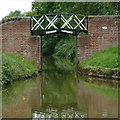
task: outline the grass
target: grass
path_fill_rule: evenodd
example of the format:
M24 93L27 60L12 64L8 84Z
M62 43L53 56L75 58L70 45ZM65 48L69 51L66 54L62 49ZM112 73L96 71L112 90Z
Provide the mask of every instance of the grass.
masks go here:
M118 53L118 46L114 46L116 47L110 47L109 49L105 50L103 50L93 55L89 58L79 64L80 71L85 72L86 70L87 74L89 71L89 73L102 74L104 75L104 73L107 77L107 75L111 76L110 75L118 76L118 75L120 71L119 65L118 62L119 64Z
M2 84L6 84L11 82L12 81L17 79L21 79L31 77L36 76L38 72L37 65L33 62L26 60L24 58L16 56L16 55L6 53L2 53L2 59L3 57L2 64Z
M109 49L105 50L103 50L93 55L89 58L83 62L82 61L81 65L89 66L93 66L103 68L118 68L118 46L114 47L110 47Z

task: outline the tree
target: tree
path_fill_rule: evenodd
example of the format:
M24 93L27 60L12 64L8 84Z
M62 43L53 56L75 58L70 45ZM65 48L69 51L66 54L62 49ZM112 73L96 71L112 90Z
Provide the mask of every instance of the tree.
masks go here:
M20 12L22 11L16 10L15 11L11 11L7 16L4 17L6 18L18 16L22 16L24 15Z

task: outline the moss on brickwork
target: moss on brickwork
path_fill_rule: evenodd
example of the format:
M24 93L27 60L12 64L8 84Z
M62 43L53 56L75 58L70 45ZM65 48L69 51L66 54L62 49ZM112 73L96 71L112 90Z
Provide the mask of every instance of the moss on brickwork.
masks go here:
M16 55L5 53L3 53L2 56L3 57L2 64L2 84L6 84L9 83L14 80L26 78L36 76L38 72L37 65L33 62L26 60L24 58L16 56Z
M116 68L112 69L108 68L102 68L90 66L80 66L79 69L80 73L84 75L94 76L97 77L110 78L120 79L119 74L120 76L120 70L119 70Z

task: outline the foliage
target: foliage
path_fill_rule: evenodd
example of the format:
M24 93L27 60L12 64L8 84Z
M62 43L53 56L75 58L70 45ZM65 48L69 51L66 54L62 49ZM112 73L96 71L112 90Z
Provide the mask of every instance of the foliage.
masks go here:
M115 15L119 15L120 13L119 8L120 10L120 7L117 2L33 2L32 5L32 9L33 13L37 15L40 14L57 13L72 13L76 14L91 15L110 15L114 14Z
M63 40L63 37L60 41L60 42L57 43L55 47L55 51L53 55L54 56L60 56L66 58L75 58L76 48L76 44L75 37L71 36L70 37L69 36L65 37Z
M15 11L11 11L7 16L4 17L6 18L18 16L23 16L25 15L20 12L22 11L16 10Z
M24 15L27 16L33 16L34 15L32 11L27 11L29 12L25 12Z
M53 55L54 57L56 56L60 56L66 58L74 58L75 56L76 51L76 47L75 43L76 45L75 37L71 36L67 34L66 35L62 34L58 34L54 35L49 35L49 39L48 36L44 36L43 39L42 50L43 48L43 55Z
M43 51L43 55L52 55L54 53L56 44L61 40L61 38L62 34L58 34L54 35L44 36L43 39L42 47Z
M29 62L31 61L26 60L23 58L13 55L13 54L4 53L1 55L3 55L2 70L2 83L5 84L17 79L20 79L30 77L37 75L38 72L36 64L33 62Z
M76 61L73 62L73 61L69 59L65 59L57 56L55 57L47 56L43 56L42 63L43 61L43 68L42 66L43 71L47 71L46 70L51 72L52 71L52 72L58 70L60 72L66 73L67 71L67 73L72 71L72 73L76 71ZM51 69L52 67L52 70Z
M82 36L84 36L88 34L84 32L81 32L77 35Z

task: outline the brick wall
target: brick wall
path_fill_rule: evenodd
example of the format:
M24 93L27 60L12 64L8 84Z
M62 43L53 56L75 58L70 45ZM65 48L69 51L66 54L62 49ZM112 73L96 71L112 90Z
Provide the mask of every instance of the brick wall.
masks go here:
M119 35L120 35L119 26L118 24L120 24L119 20L119 16L89 16L88 19L88 35L84 36L77 36L77 56L79 63L92 55L97 52L101 50L107 49L108 48L112 46L116 46L118 45Z
M30 27L30 18L10 18L5 20L0 23L0 29L2 29L2 50L3 52L16 54L32 61L35 61L38 65L40 61L39 59L40 49L40 44L38 44L40 40L40 36L31 36Z

